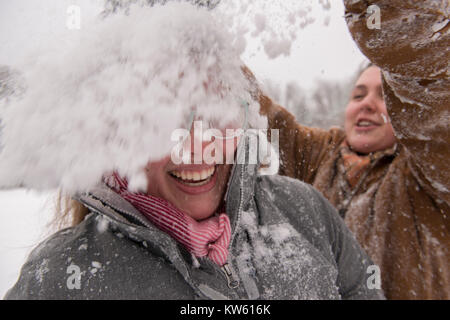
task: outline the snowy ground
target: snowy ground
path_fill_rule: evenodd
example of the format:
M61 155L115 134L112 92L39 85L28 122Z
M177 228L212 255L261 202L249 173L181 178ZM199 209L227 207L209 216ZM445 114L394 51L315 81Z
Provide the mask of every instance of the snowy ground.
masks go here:
M38 193L21 189L7 191L0 191L0 198L1 207L0 218L0 297L3 297L8 289L16 282L21 267L31 249L44 238L47 231L46 226L50 220L52 214L51 210L52 206L53 193Z

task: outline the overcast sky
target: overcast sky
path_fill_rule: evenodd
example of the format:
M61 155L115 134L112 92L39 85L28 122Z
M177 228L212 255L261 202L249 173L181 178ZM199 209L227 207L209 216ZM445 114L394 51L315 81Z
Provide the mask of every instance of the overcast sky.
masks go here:
M257 74L259 78L266 78L281 82L294 81L298 82L302 87L307 88L314 86L315 79L321 79L338 80L352 77L365 58L359 50L351 37L345 22L343 1L333 0L329 11L320 10L320 6L313 7L315 22L304 29L298 31L297 39L294 43L289 57L280 57L274 60L270 60L261 52L255 55L246 54L244 58L251 67ZM324 21L328 16L329 22L326 26Z

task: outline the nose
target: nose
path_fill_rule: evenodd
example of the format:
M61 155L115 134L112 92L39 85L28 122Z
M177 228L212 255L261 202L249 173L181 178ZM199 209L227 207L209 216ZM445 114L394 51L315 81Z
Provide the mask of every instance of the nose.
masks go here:
M362 111L366 111L370 113L372 113L376 112L377 108L376 103L377 103L376 98L373 94L368 94L360 101L359 105L358 105L361 110Z

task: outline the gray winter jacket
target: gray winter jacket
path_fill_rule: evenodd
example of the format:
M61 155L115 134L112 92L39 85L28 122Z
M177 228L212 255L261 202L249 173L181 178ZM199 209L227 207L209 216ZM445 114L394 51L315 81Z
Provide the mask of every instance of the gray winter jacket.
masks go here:
M232 171L226 196L226 209L231 221L232 234L228 262L225 267L220 268L207 258L194 258L171 237L148 222L133 206L103 184L78 199L92 211L81 224L58 232L35 248L22 268L19 280L6 294L5 299L287 299L382 299L383 295L371 278L374 274L369 267L373 264L357 243L332 206L312 187L294 179L278 176L263 176L258 174L257 165L235 164ZM248 154L248 148L240 146L240 156Z

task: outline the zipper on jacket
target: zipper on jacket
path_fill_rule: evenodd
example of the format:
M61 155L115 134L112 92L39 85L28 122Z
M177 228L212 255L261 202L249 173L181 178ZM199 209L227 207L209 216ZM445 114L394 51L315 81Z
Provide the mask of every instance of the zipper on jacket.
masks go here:
M243 164L241 169L240 176L240 196L238 210L235 225L235 227L231 235L230 244L229 243L229 248L231 248L238 230L242 213L243 206L244 190L243 182L244 178L244 166Z
M239 285L239 279L238 281L228 263L225 263L221 268L221 270L224 274L227 280L227 284L230 289L234 289L238 287Z
M143 226L150 227L150 223L139 216L137 216L137 215L127 211L120 210L105 202L101 199L90 193L87 195L89 196L93 199L99 201L104 207L109 208L115 212L116 212L122 216L130 222L136 224L140 223ZM95 211L101 215L105 215L104 213L90 205L86 203L84 203L91 211Z
M242 164L240 174L240 196L238 210L236 219L235 228L232 233L229 245L230 252L237 232L240 220L242 213L243 206L244 190L244 186L243 184L245 168ZM240 283L238 279L233 272L233 271L228 262L227 262L220 268L227 280L227 284L230 289L234 289L239 287Z

